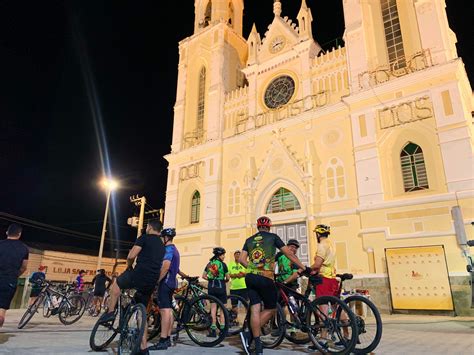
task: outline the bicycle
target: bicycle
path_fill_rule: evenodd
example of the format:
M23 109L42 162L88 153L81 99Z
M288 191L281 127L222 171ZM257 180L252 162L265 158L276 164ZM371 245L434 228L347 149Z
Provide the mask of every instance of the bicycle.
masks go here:
M349 307L356 317L356 321L358 326L358 333L357 342L353 351L354 353L365 354L372 352L378 345L381 339L382 333L382 320L379 312L376 306L369 298L370 296L367 290L354 289L348 292L343 292L343 281L353 279L353 274L344 273L335 275L340 279L339 287L337 294Z
M118 354L134 354L138 353L140 349L140 345L144 332L146 324L146 310L144 305L140 303L136 303L134 296L137 292L134 290L122 290L115 310L113 319L105 321L103 315L99 318L92 329L89 341L90 348L95 351L102 351L113 341L118 334L120 334L118 349Z
M95 317L97 317L102 311L103 309L104 313L108 313L108 302L109 298L110 298L108 289L106 290L101 302L99 310L97 310L96 300L96 296L94 296L94 289L92 286L87 292L86 304L86 308L90 316Z
M172 311L176 324L173 334L174 334L173 340L178 341L180 333L184 330L192 341L199 346L208 347L212 347L217 345L223 341L228 333L229 325L229 315L226 308L222 302L215 297L205 293L203 286L199 284L198 277L190 277L185 279L187 283L175 291ZM212 303L217 304L217 316L222 312L225 322L223 329L216 333L215 337L211 335L209 331L212 323L210 308ZM158 305L154 304L148 307L153 314L153 326L149 327L150 335L149 339L158 335L161 330L161 319Z
M305 335L308 340L301 340L300 344L311 341L320 353L347 354L355 347L357 330L356 318L347 305L340 299L330 296L324 296L311 301L304 295L279 282L275 282L279 298L275 314L266 324L262 326L260 339L264 348L274 348L280 345L287 334L287 329L291 328ZM249 328L250 312L248 312L244 326L244 332L252 333Z
M53 288L50 282L43 280L41 284L42 289L39 295L33 304L29 306L23 315L18 325L18 329L22 329L31 319L37 311L40 305L43 304L44 308L47 303L47 309L50 310L50 305L54 305L60 320L64 325L69 325L78 321L82 316L85 310L85 300L79 295L71 294L72 289L72 285L66 285L65 291L62 292ZM53 297L56 297L56 302L53 301ZM45 310L43 308L43 315L45 314Z

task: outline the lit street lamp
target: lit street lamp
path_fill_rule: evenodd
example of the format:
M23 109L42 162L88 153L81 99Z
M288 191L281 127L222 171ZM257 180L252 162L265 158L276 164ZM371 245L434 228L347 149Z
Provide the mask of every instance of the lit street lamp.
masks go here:
M104 218L102 231L100 243L98 259L97 266L97 270L101 269L102 255L106 229L110 197L111 193L118 188L118 184L115 180L106 178L104 178L100 183L102 187L106 190L107 194L106 206Z

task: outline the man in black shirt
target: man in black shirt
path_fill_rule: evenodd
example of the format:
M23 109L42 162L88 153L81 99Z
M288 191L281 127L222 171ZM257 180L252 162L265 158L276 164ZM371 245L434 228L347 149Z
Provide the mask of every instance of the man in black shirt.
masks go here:
M110 288L109 313L103 315L103 321L114 319L114 312L121 289L136 289L136 301L147 306L148 302L160 275L161 267L165 251L164 245L160 237L162 226L159 221L154 220L149 222L145 234L138 238L127 256L128 269L119 276ZM141 350L140 354L148 354L147 345L147 327L145 327L144 335L142 339ZM132 266L136 258L136 263L134 269Z
M28 262L29 252L27 247L19 240L22 233L22 227L17 224L12 224L8 227L7 234L7 240L0 240L0 327L2 327L5 319L6 312L9 308L16 290L18 277L26 271Z
M110 286L111 280L106 274L105 269L99 269L97 275L93 277L92 283L94 286L94 296L95 310L96 314L99 314L101 310L101 305L106 289Z

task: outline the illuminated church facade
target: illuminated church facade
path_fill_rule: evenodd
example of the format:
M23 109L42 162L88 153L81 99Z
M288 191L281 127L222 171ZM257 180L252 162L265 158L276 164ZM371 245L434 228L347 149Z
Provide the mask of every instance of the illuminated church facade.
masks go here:
M470 251L464 240L474 238L470 224L474 218L473 127L471 114L473 106L472 90L461 58L457 57L456 37L448 25L444 0L343 0L345 27L344 46L324 52L312 34L312 12L304 0L295 21L283 16L282 2L275 0L273 6L274 20L263 35L254 26L247 38L242 36L244 0L195 0L194 34L179 43L178 78L171 152L164 157L169 162L164 225L177 227L176 244L181 254L183 271L199 276L216 245L226 248L228 261L248 236L255 232L255 219L264 214L273 220L273 230L285 240L293 237L301 242L299 256L307 264L312 263L317 243L312 231L317 223L331 225L331 237L337 249L337 272L352 272L356 276L353 285L368 288L381 310L418 309L452 310L460 314L469 313L471 292L466 266ZM433 290L430 269L438 274L446 288ZM432 306L423 305L426 299L435 300Z

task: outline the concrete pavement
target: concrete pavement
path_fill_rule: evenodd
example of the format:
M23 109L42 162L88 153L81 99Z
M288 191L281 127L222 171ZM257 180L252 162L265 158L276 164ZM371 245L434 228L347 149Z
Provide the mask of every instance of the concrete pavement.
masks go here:
M382 340L375 354L452 354L461 355L474 354L474 317L388 315L383 317L384 324ZM35 315L28 325L22 330L17 330L17 324L24 310L12 310L7 313L7 318L3 328L0 328L0 354L59 354L76 355L91 354L89 347L89 334L96 319L85 315L78 323L68 326L62 325L57 317L44 318L39 314ZM178 344L172 347L167 353L178 354L189 354L199 352L214 354L243 354L238 337L229 338L219 346L214 348L199 348L183 334ZM265 354L285 355L294 354L305 354L312 353L303 346L297 346L286 341L276 350L265 350ZM116 344L112 343L111 348L101 354L116 354ZM156 351L151 354L161 354Z

